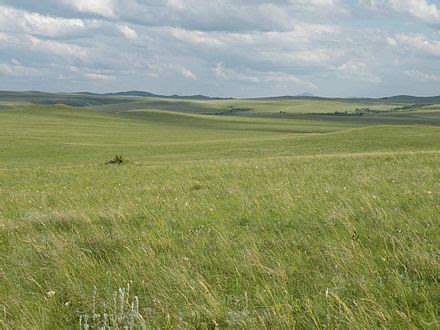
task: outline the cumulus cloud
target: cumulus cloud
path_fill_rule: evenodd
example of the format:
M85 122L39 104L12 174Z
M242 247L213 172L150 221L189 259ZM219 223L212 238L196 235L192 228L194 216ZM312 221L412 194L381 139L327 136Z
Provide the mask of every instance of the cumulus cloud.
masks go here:
M177 10L179 11L187 9L187 6L186 6L184 1L182 0L168 0L167 2L167 6L175 10Z
M420 35L412 35L400 34L393 37L389 37L387 40L389 45L396 47L398 46L402 46L408 51L415 51L423 53L434 56L440 56L440 41L430 40L425 37L426 36Z
M112 80L116 77L109 75L107 75L99 73L89 72L87 72L83 74L87 79L94 80L102 81L102 80L106 81L107 80Z
M437 74L423 72L416 70L407 70L403 72L406 76L412 79L414 79L421 82L440 82L440 76L436 75Z
M364 0L360 2L368 8L375 10L384 11L392 11L396 13L404 14L427 22L436 23L440 23L440 9L435 3L430 3L426 0Z
M313 18L318 14L323 18L345 16L349 13L348 7L335 0L306 0L280 0L274 1L252 0L228 0L216 1L194 0L171 0L161 1L157 0L145 1L126 0L117 2L114 10L120 18L132 23L148 26L164 26L180 28L189 30L208 31L287 31L291 29L294 17L304 18L306 16Z
M73 44L51 40L45 40L34 37L29 37L24 40L32 49L43 52L64 57L71 57L81 59L83 60L87 58L89 54L88 50L83 47Z
M16 33L19 32L50 37L55 37L66 36L84 30L86 26L83 20L77 18L69 19L57 17L53 17L32 12L25 11L6 6L0 5L0 30Z
M95 14L99 16L110 18L116 18L115 7L115 2L112 0L62 0L62 2L76 10L80 12Z
M5 76L25 77L36 76L40 75L40 71L34 68L21 65L18 61L15 60L11 60L11 63L0 63L0 73Z
M216 77L226 80L233 80L247 82L256 84L261 83L269 83L286 84L293 85L309 89L315 89L318 87L312 83L299 78L291 74L283 72L279 72L267 71L269 72L249 70L243 71L238 71L230 68L226 68L223 63L218 63L213 70Z
M337 0L291 0L290 3L295 4L301 5L304 8L311 10L321 9L328 10L342 14L346 15L350 14L351 11L349 7L344 5L341 1Z
M156 78L163 76L167 76L171 74L177 74L182 77L186 79L193 80L197 80L197 75L190 69L182 65L175 63L163 63L160 62L156 63L147 63L148 70L147 74L151 77Z
M352 80L373 83L379 83L382 81L381 78L371 73L366 63L349 60L349 61L341 65L337 69L342 77Z
M41 38L26 34L22 35L4 33L0 35L0 39L4 39L4 43L0 44L0 49L6 54L10 49L17 54L15 55L29 54L42 53L48 56L57 56L65 60L70 59L86 60L89 57L90 53L88 49L82 46L72 43L61 41Z
M56 90L60 88L105 91L119 89L144 89L164 94L193 94L204 93L223 96L257 96L262 94L299 93L310 89L316 94L356 95L366 92L355 88L361 83L385 94L402 75L409 77L408 84L419 94L431 92L435 94L436 77L440 75L440 43L437 27L439 20L439 6L431 0L285 0L228 0L216 1L194 0L0 0L0 89L26 88ZM393 25L386 22L388 14L393 19ZM371 16L373 10L381 14Z
M121 26L118 26L119 31L127 38L130 39L136 39L138 36L135 30L129 27L130 26L123 25L119 25Z
M294 64L298 65L302 64L307 65L325 65L341 57L345 52L345 50L341 49L313 48L302 50L293 50L289 52L271 51L265 51L261 52L259 56L267 61L274 62L289 64Z
M337 46L338 41L331 44L327 44L328 39L333 40L338 38L341 32L340 27L335 25L305 24L298 24L290 31L255 32L233 32L235 33L212 31L192 31L175 28L163 30L164 36L168 35L182 43L181 47L188 47L188 49L195 47L200 51L208 56L212 56L212 52L216 52L217 55L228 56L233 55L240 58L245 58L250 62L259 61L275 63L286 65L298 65L302 64L307 65L323 65L332 61L344 54L344 50Z
M179 70L181 74L185 77L189 79L196 80L197 78L196 74L195 74L190 70L184 67L181 67Z

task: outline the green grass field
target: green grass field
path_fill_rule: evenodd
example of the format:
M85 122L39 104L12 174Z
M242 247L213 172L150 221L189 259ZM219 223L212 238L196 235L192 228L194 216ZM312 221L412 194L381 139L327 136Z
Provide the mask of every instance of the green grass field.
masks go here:
M400 103L392 103L354 102L331 100L306 100L302 99L294 100L215 100L211 101L181 100L151 98L122 103L106 104L89 107L97 110L106 111L117 110L156 109L180 112L194 112L206 114L213 114L233 109L239 112L249 113L254 115L265 114L274 114L282 112L289 114L302 113L325 113L338 111L342 112L346 111L351 112L358 108L369 108L373 110L386 111L400 106Z
M438 328L440 324L440 127L439 105L428 105L409 111L389 111L402 103L371 104L382 112L356 116L319 115L344 110L352 113L360 101L216 100L208 101L144 99L104 101L96 105L74 96L68 99L87 107L35 104L8 96L0 110L0 328L13 329L48 328L98 328L110 323L152 328ZM116 154L122 154L128 161L121 165L103 165ZM231 106L239 110L228 115L214 115Z

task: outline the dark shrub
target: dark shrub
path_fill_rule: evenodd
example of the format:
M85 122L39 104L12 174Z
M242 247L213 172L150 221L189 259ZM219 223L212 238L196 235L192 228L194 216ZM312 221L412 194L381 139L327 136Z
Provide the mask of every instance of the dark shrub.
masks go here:
M126 163L126 162L125 158L121 155L115 155L114 158L109 160L105 162L106 165L121 164Z

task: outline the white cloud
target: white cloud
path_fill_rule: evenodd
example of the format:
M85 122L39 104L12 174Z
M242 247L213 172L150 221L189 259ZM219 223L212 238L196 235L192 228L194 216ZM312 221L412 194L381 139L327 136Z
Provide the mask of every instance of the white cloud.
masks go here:
M182 65L174 63L174 64L157 62L153 64L151 63L147 63L148 71L147 75L153 78L157 78L163 76L169 76L173 74L177 74L186 79L194 80L198 79L197 75L190 69Z
M124 25L119 25L118 28L119 30L126 38L131 39L135 39L138 37L137 32L128 26Z
M53 17L3 6L0 5L0 30L16 33L20 31L29 34L51 37L55 37L64 36L84 30L86 26L82 20L77 18L69 19L57 17Z
M167 6L175 10L177 10L179 11L187 9L187 6L186 6L184 1L182 0L168 0L167 2Z
M315 94L359 95L376 91L387 95L404 76L412 77L399 85L419 93L435 93L440 55L439 7L438 0L213 0L0 0L0 60L1 65L0 88L29 88L34 84L35 88L98 89L107 90L140 88L162 93L205 93L238 96L242 93L246 95L277 94L299 89L310 89L320 87ZM363 9L358 5L359 1L380 12L375 16L370 12L357 12L352 17L348 14ZM5 78L14 72L24 76L34 74L31 79ZM352 81L377 83L370 90ZM63 85L55 83L56 77L63 77ZM435 82L431 84L417 84L417 80ZM394 26L386 20L391 13ZM68 68L77 65L77 71ZM417 18L408 22L408 17ZM423 23L429 23L433 30ZM39 72L28 71L33 68ZM10 86L14 80L17 85Z
M172 28L168 29L169 33L174 37L179 40L184 42L198 45L202 45L212 47L221 47L225 45L220 39L206 32L196 31L192 31L179 28Z
M299 44L303 44L313 42L319 40L325 40L330 36L336 36L341 33L341 29L338 25L302 23L294 22L290 30L284 31L256 32L258 31L248 32L204 31L190 30L179 28L168 28L163 30L178 40L188 43L216 48L225 47L262 46L274 46L292 48L297 48Z
M217 78L219 78L227 80L235 80L247 82L258 83L260 82L260 79L254 74L245 73L239 72L235 70L227 68L224 67L223 63L218 63L214 69L213 70L214 73Z
M339 0L278 0L274 1L254 0L217 0L213 1L199 0L156 0L142 1L128 0L124 1L118 0L113 11L121 19L125 19L129 22L147 26L153 26L172 27L190 30L207 31L228 31L232 32L245 31L287 31L292 29L294 24L305 23L305 15L314 21L318 14L321 19L331 17L337 17L341 14L345 15L350 12L349 7Z
M336 2L338 1L332 0L291 0L290 3L298 3L304 5L308 5L320 7L333 7L340 4Z
M333 60L340 58L347 50L341 49L312 48L310 49L302 50L282 51L278 50L274 51L265 51L261 52L258 56L262 59L273 62L288 64L303 64L324 65Z
M189 79L196 80L197 78L197 76L190 70L184 67L177 68L184 77Z
M41 75L40 74L39 70L36 69L31 67L27 67L22 65L17 62L12 60L11 64L5 63L0 63L0 73L3 75L8 76L25 77Z
M397 40L391 37L386 37L386 41L388 44L388 45L396 47L394 46L397 46L398 42L397 44Z
M410 15L423 20L436 22L440 20L440 11L435 4L430 4L425 0L389 0L390 7L396 11L406 13Z
M425 0L361 0L361 3L366 7L373 10L384 11L390 11L407 15L427 22L436 23L440 23L440 10L436 4L432 4Z
M219 57L233 57L238 60L252 62L263 62L278 65L316 65L321 66L337 60L347 52L346 47L340 47L342 30L339 26L318 24L295 24L294 28L289 31L251 32L236 32L196 31L177 28L163 29L163 38L170 36L182 43L179 47L190 52L194 51L194 47L209 60L212 56ZM333 40L332 44L328 44L329 40Z
M346 10L342 3L340 1L336 0L291 0L288 2L294 5L296 5L295 4L310 8L334 9L341 10Z
M420 35L410 35L400 34L392 38L387 38L388 44L395 47L397 46L401 46L405 47L409 51L413 50L434 56L440 56L440 41L433 41L429 40L425 37Z
M7 33L1 32L0 33L0 41L4 41L5 42L9 41L9 37Z
M408 77L409 77L418 81L425 82L440 82L440 77L436 75L431 73L427 73L416 70L408 70L403 73Z
M15 58L18 54L22 55L24 54L31 59L36 54L33 52L49 55L54 55L66 60L69 59L76 59L85 60L89 58L90 54L89 50L85 47L73 43L41 38L26 34L0 33L0 39L4 39L4 43L0 43L0 48L4 54L9 50Z
M87 79L101 81L113 80L116 77L109 75L107 75L99 73L87 72L89 73L84 73L84 75Z
M373 83L379 83L383 80L371 73L369 69L367 64L362 62L350 60L336 68L342 77L352 80L357 81Z
M43 52L54 55L70 58L75 58L83 60L87 59L89 56L88 50L83 47L79 46L75 44L68 43L51 40L45 40L34 37L28 37L24 40L32 49L38 51Z
M61 0L66 4L76 10L80 12L95 14L99 16L110 18L116 18L116 13L115 4L113 0Z
M239 71L225 67L223 63L218 63L213 69L214 75L218 78L226 80L230 80L246 82L257 84L272 83L276 83L282 85L291 84L302 87L311 89L315 89L318 87L312 83L299 78L291 74L283 72L275 72L271 71L265 72L252 70L248 69L244 71Z

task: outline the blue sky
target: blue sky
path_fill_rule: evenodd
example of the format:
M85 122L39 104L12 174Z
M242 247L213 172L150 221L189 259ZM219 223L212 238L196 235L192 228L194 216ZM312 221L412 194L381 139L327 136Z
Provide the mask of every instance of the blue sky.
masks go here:
M293 95L306 92L323 96L359 96L378 97L398 94L429 95L440 95L440 0L245 0L0 0L0 90L84 91L105 92L128 90L144 90L162 94L199 94L240 97L279 95Z

